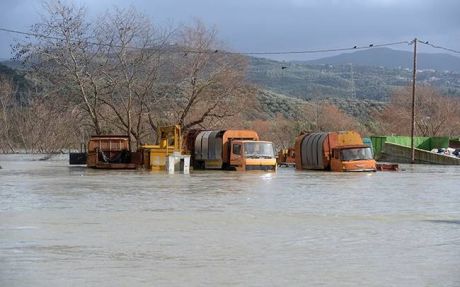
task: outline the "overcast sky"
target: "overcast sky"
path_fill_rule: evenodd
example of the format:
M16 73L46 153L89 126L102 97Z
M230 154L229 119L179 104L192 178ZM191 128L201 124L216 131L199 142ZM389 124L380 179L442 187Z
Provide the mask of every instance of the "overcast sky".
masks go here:
M197 18L217 28L221 40L234 51L251 52L304 50L328 48L339 48L408 40L416 38L460 51L460 0L454 0L75 0L76 3L86 6L91 18L113 6L124 7L132 5L152 19L154 23L161 25L175 25L186 24ZM25 31L34 23L40 20L39 14L42 10L40 0L0 0L0 27ZM19 36L0 31L0 58L10 58L10 46ZM444 52L423 46L420 52ZM311 59L312 55L299 55L296 59ZM332 54L314 54L315 58ZM398 49L409 49L404 45L393 48Z

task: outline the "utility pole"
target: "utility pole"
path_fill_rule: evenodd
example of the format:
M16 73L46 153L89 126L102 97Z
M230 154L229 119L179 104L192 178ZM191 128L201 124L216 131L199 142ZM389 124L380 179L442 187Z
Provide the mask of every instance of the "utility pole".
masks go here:
M417 38L414 38L413 43L414 47L413 56L413 67L412 88L412 105L411 126L411 163L414 164L415 162L415 152L414 143L415 123L415 98L416 78L416 54L417 42Z

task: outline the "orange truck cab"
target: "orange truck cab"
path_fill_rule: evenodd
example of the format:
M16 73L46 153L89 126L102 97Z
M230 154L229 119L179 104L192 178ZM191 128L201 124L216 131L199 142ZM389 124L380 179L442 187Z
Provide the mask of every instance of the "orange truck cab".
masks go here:
M296 169L306 169L340 171L376 171L376 163L373 158L371 148L363 144L361 136L356 131L341 131L339 132L324 132L304 134L296 137L295 153Z
M355 145L356 146L347 146L339 147L332 149L331 167L329 168L333 171L376 171L376 163L373 157L371 148L367 146Z
M242 171L249 170L276 170L276 161L272 143L267 141L259 141L259 136L255 131L249 130L216 130L214 131L202 131L190 132L186 139L186 146L191 155L192 165L195 169L225 169Z
M231 143L230 164L230 168L240 171L255 170L276 170L276 166L277 166L272 143L267 141L239 140L232 140Z

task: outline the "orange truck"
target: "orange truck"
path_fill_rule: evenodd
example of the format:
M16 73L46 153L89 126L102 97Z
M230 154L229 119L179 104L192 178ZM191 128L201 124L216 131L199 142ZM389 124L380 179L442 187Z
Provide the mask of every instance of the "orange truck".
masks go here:
M364 144L360 135L354 131L342 131L338 132L326 132L310 133L301 135L296 138L295 147L295 155L296 169L302 170L303 169L341 171L376 171L376 162L373 157L371 148Z
M188 133L185 137L185 141L186 151L191 154L191 164L194 169L222 169L243 171L254 170L269 170L276 171L277 165L272 142L266 141L260 141L257 132L250 130L225 130L199 131L195 130Z

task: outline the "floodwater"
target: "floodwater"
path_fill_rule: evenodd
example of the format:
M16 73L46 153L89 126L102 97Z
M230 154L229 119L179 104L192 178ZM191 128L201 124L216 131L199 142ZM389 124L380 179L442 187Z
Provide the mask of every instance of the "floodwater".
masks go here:
M138 171L104 171L68 166L66 160L31 161L19 156L0 156L0 185L0 286L418 286L460 286L460 167L417 165L404 165L401 172L354 173L300 172L287 168L280 168L278 173L205 171L171 175Z

